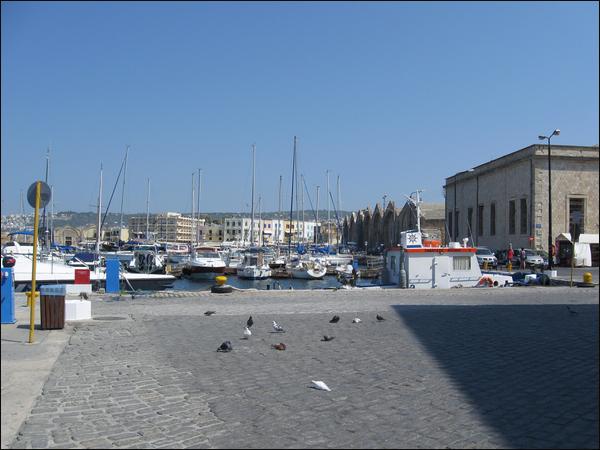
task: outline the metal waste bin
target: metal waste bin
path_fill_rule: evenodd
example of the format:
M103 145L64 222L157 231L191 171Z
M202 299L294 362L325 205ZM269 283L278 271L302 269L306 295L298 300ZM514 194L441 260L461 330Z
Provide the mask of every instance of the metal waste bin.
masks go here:
M49 285L49 286L40 286L40 302L41 324L41 329L63 329L65 322L65 307L66 285Z

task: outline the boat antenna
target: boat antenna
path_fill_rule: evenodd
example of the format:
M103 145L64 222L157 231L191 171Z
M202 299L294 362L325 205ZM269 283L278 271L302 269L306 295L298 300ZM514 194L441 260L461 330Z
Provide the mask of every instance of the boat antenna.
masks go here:
M416 211L417 225L417 231L420 232L421 230L420 224L421 212L420 206L422 202L421 198L420 197L420 193L424 191L422 190L418 190L415 192L411 193L410 197L405 195L405 196L411 204L415 207ZM412 198L413 194L415 194L415 199Z

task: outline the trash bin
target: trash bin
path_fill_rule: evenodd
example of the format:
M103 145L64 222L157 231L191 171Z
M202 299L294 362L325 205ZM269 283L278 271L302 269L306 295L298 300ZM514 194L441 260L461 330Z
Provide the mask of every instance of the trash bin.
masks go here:
M41 324L41 329L63 329L65 322L65 307L66 285L51 285L49 286L40 286L40 302Z

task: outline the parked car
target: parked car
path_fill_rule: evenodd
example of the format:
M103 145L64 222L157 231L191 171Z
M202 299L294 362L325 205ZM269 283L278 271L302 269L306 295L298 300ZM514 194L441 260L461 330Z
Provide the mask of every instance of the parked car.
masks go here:
M488 267L496 269L498 266L498 259L490 249L486 247L476 247L476 255L478 262L481 268L487 261Z
M537 251L530 249L525 249L526 257L525 265L529 267L542 268L547 267L548 263L544 259Z

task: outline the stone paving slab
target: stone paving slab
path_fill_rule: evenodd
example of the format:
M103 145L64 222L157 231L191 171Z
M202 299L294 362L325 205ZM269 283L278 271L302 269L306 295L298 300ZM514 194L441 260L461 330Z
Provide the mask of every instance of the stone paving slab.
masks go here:
M524 288L411 292L395 290L252 292L179 298L94 299L92 312L98 319L72 324L71 336L11 448L496 448L598 448L598 291L581 289L528 287ZM247 341L240 338L249 314L254 318L253 334ZM324 380L332 389L331 393L310 388L310 380ZM231 340L234 349L230 354L215 351L223 340ZM272 333L272 319L286 328L286 333ZM270 346L281 341L288 349L281 353ZM342 318L337 325L328 322L334 312ZM332 342L319 341L323 334L336 335ZM384 323L375 321L376 312L386 316ZM209 318L202 313L210 308L218 312ZM363 318L360 324L350 323L355 316Z

